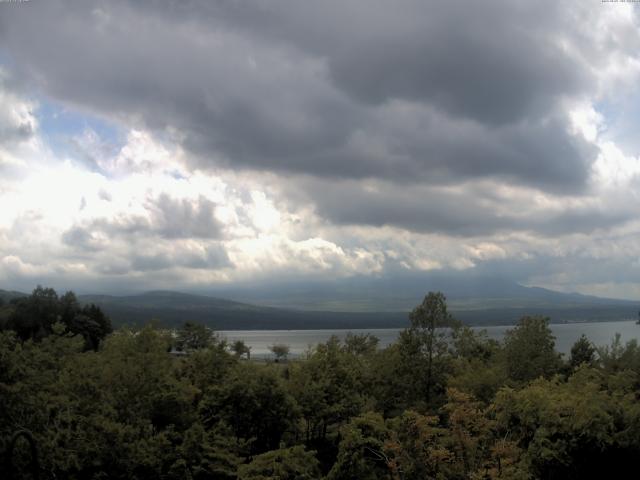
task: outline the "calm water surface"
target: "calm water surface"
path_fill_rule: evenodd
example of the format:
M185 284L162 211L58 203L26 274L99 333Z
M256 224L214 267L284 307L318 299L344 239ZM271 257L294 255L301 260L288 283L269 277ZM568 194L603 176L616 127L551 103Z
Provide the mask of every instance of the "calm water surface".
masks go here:
M289 345L291 354L295 356L301 355L311 346L324 342L333 334L343 339L348 332L359 334L369 333L379 338L381 347L387 346L396 340L401 329L364 329L342 330L259 330L237 331L220 331L221 335L231 341L241 339L251 348L252 356L262 357L271 355L269 347L277 342ZM555 324L550 325L552 331L556 338L556 348L559 352L568 353L572 345L583 333L597 346L609 344L616 333L620 333L623 343L632 339L640 339L640 326L633 321L620 321L618 322L606 322ZM474 330L486 330L489 337L499 340L503 338L505 331L513 326L474 327Z

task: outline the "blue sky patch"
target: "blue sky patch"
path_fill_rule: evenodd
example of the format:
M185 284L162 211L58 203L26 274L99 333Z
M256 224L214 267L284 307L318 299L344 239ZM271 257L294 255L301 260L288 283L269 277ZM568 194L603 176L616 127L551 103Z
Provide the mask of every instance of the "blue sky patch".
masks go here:
M39 123L42 136L55 152L73 155L76 148L73 138L80 135L88 129L94 131L104 143L111 145L116 149L124 145L126 141L126 135L123 129L98 117L73 110L44 98L37 98L39 107L36 113Z

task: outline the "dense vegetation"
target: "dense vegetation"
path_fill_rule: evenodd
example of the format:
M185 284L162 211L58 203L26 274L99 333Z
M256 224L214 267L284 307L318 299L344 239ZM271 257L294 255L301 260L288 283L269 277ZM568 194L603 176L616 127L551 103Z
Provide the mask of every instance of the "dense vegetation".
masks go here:
M310 350L303 359L260 362L249 360L250 351L240 341L230 346L202 325L188 323L176 334L151 325L138 329L121 328L111 333L110 323L97 307L78 305L71 293L58 297L54 290L37 288L31 296L0 307L0 449L12 460L3 462L0 477L28 478L37 472L41 478L238 479L242 480L287 479L527 479L630 478L640 451L640 348L634 340L623 346L617 336L609 346L596 349L585 337L578 339L565 360L554 349L554 340L544 317L525 317L499 343L460 324L448 313L443 294L430 292L410 316L411 324L390 347L379 350L376 337L349 335L343 342L334 337ZM31 438L36 448L37 466L27 440ZM284 360L284 346L273 345Z

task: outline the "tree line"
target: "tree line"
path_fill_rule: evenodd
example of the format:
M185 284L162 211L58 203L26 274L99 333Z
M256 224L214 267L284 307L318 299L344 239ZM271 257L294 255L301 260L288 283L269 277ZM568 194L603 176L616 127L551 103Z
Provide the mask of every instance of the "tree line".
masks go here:
M558 353L546 317L525 317L498 342L459 323L448 312L444 294L431 292L410 314L410 325L387 348L379 348L376 336L348 334L344 340L333 337L309 350L303 358L282 362L252 362L243 343L229 344L205 326L189 323L176 333L153 325L111 331L109 320L99 309L77 305L72 294L62 295L40 287L29 297L0 307L0 457L2 478L52 478L300 480L437 479L578 479L602 477L629 478L640 452L640 348L635 340L624 344L617 335L608 346L597 348L584 337L578 338L567 359ZM25 438L15 438L16 432L28 432L35 446L35 456ZM188 351L190 355L170 355L176 351Z

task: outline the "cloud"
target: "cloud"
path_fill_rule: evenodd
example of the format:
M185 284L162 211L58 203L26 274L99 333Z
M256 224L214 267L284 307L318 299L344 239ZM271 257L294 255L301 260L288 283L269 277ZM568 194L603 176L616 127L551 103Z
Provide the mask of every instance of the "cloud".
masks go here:
M222 237L223 225L215 216L215 203L202 196L194 200L186 198L173 198L166 193L162 193L156 198L148 198L141 207L143 213L129 214L112 211L109 217L94 217L72 226L62 234L62 242L75 248L91 251L101 249L100 245L120 239L131 243L136 238L147 238L151 237L166 240L193 239L218 239ZM98 192L99 198L104 199L103 193Z
M204 197L199 197L194 203L184 199L180 200L174 199L166 194L161 194L159 198L151 205L154 228L165 238L218 238L221 234L221 224L215 217L215 204Z
M410 1L400 3L350 1L303 5L288 0L257 6L252 2L186 2L169 6L155 2L51 2L27 9L13 9L3 16L3 39L22 77L56 98L103 115L169 135L194 154L191 163L201 167L216 165L330 177L379 178L399 181L455 181L462 176L490 176L557 191L583 188L598 149L571 134L563 102L598 93L598 70L606 70L616 57L635 59L631 45L639 43L632 31L633 15L625 23L616 17L603 25L599 10L573 2L540 5L529 2L445 2L436 5ZM625 34L586 35L584 29L595 20L606 31L613 25ZM60 22L43 22L42 18L62 18Z
M542 237L555 237L577 233L587 233L621 227L637 218L637 212L626 195L616 195L613 191L585 196L544 194L536 190L510 187L496 181L472 182L452 186L424 185L406 185L401 189L394 182L377 181L359 182L351 180L329 182L315 179L302 182L290 189L290 196L315 204L315 214L332 224L355 226L392 227L418 233L431 233L466 238L525 232ZM604 201L601 196L609 197Z
M97 251L104 247L98 239L89 231L75 225L63 233L62 238L62 242L68 246L86 251Z
M225 248L217 243L206 247L198 246L194 248L182 247L166 249L166 251L152 254L146 253L135 253L132 258L131 267L134 271L144 272L168 269L184 268L191 269L200 269L213 270L232 266Z
M640 155L630 134L637 109L625 106L640 77L640 37L637 12L632 6L565 2L449 2L334 0L310 3L292 0L215 2L192 0L169 2L117 0L111 2L50 0L17 7L0 4L0 53L7 58L0 88L0 210L0 280L27 283L39 278L109 289L198 287L244 282L444 271L495 273L560 288L604 289L612 277L631 285L640 269L633 240L640 231L637 212ZM57 118L56 140L63 135L67 149L58 149L42 116L50 103L74 115L74 123ZM119 135L107 134L84 118L97 118Z
M4 69L0 68L0 101L3 105L3 109L0 112L0 144L7 145L22 142L28 140L33 137L37 128L37 121L34 114L35 104L17 95L9 88L8 75Z
M38 121L35 114L36 105L34 101L20 95L13 89L7 72L0 63L0 103L2 107L0 111L0 174L4 177L0 179L0 190L3 186L4 181L19 178L26 165L28 159L32 158L38 150L36 135L38 128Z

